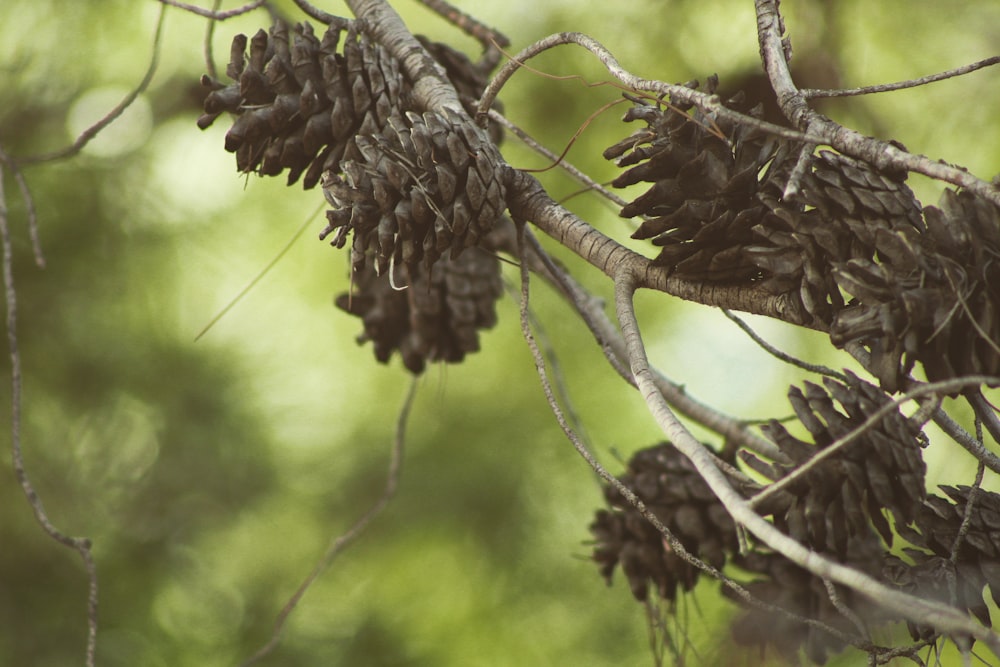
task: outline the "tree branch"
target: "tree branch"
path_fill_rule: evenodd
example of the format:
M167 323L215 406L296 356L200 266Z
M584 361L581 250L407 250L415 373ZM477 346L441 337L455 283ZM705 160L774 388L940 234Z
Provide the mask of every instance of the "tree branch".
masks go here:
M780 14L775 0L755 0L759 41L764 66L782 112L796 127L805 129L810 137L819 137L811 143L830 145L838 151L869 163L879 169L900 169L917 173L970 190L1000 206L1000 188L978 178L960 167L949 165L942 161L908 153L891 143L866 136L842 126L810 109L802 92L798 89L791 76L785 54Z
M398 13L384 0L347 0L348 5L358 19L364 20L367 30L377 42L398 59L402 69L413 81L413 93L418 105L427 110L440 111L447 108L465 115L464 109L453 86L449 82L444 70L422 46L406 27Z
M666 270L607 236L556 203L535 178L511 167L507 172L508 205L513 215L531 222L555 240L610 277L627 268L639 277L639 286L663 292L693 302L772 317L793 324L810 327L814 326L796 295L790 293L775 295L764 292L756 284L742 285L722 285L671 277Z
M929 625L946 634L971 636L982 642L1000 656L1000 635L972 621L963 613L952 607L922 599L891 588L858 571L830 560L804 547L758 515L744 498L738 494L714 463L709 452L690 433L674 415L655 386L634 311L633 295L640 281L626 267L615 277L617 310L620 324L629 352L629 358L635 379L652 415L672 443L691 460L702 477L737 523L744 526L769 547L794 563L821 578L831 580L854 590L880 605L916 622Z

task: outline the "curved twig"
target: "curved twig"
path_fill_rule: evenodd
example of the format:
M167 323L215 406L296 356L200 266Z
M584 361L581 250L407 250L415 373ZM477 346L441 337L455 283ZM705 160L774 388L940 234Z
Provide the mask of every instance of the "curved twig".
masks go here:
M767 353L784 362L810 372L835 378L844 382L848 381L847 376L824 365L811 364L786 353L772 345L764 339L744 320L727 309L723 308L722 311L725 316L732 321L760 347Z
M3 161L0 161L0 243L2 247L2 268L6 309L7 342L11 363L11 455L16 478L33 511L36 521L51 539L77 552L83 562L88 579L86 665L91 667L95 666L98 623L98 601L99 591L96 564L93 558L91 540L84 537L72 537L59 530L51 521L30 479L24 462L21 438L22 394L22 368L17 333L17 299L13 271L13 254L4 186Z
M218 79L218 74L213 51L213 40L215 28L217 21L213 20L207 22L203 44L203 55L205 62L207 75L214 80ZM218 12L221 6L222 0L213 0L212 12Z
M564 32L551 35L530 45L514 56L500 69L488 85L480 99L476 114L476 120L481 125L485 124L488 111L502 88L518 69L522 68L525 62L545 51L560 45L575 44L588 50L600 60L610 74L625 86L627 90L635 92L649 92L659 96L668 95L673 100L696 106L711 117L724 118L732 122L756 128L773 135L797 141L817 143L827 143L820 137L814 137L796 130L766 122L729 109L724 106L717 95L703 93L686 86L641 78L624 69L613 55L598 41L584 34L575 32Z
M894 91L921 86L931 83L963 75L1000 63L1000 56L993 56L967 65L910 80L846 89L802 89L798 92L808 99L855 96Z
M22 171L15 160L8 155L0 145L0 165L6 165L10 170L17 185L26 209L29 234L36 266L45 269L46 263L40 240L37 212L33 196Z
M487 114L490 120L499 124L516 136L527 146L561 168L574 178L582 183L588 190L592 190L620 207L626 206L628 202L615 193L594 180L588 175L537 141L533 137L503 115L494 109L490 109Z
M398 416L394 441L390 457L384 490L376 501L348 530L331 540L324 554L286 603L276 618L271 636L268 642L253 655L242 663L240 667L248 667L256 663L271 653L278 645L283 635L286 622L310 587L330 566L336 557L343 552L358 539L375 518L383 511L396 493L401 475L407 422L416 394L419 379L414 376Z
M306 0L293 0L296 6L308 16L326 25L329 25L341 20L341 18L317 8Z
M965 395L976 415L990 434L994 441L1000 443L1000 420L994 407L990 405L980 390L969 392ZM978 441L982 444L982 438Z
M510 41L505 35L494 28L488 26L444 0L419 0L420 3L460 29L481 43L488 58L484 66L492 69L498 60L500 53L499 49L509 45Z
M221 21L248 13L266 4L267 0L255 0L243 6L229 10L220 11L218 8L221 2L216 0L213 9L207 9L176 0L157 0L162 4L172 6L197 15L217 21Z
M152 80L157 68L167 5L162 3L157 21L154 38L152 55L147 69L140 83L124 97L122 101L96 123L84 130L72 144L62 149L34 156L20 158L16 161L21 165L33 164L52 161L73 156L77 154L95 137L105 128L118 118L148 87Z

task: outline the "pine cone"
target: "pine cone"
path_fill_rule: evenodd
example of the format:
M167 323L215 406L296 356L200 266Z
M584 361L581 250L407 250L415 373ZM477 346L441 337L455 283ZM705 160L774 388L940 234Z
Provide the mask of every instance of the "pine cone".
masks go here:
M819 155L811 157L799 184L801 192L793 203L782 199L788 174L769 180L762 189L760 198L775 215L765 218L754 230L758 238L744 253L768 276L762 286L775 294L797 290L805 308L822 326L829 327L845 306L835 268L848 261L885 256L896 249L893 242L897 237L912 238L922 229L919 206L905 182L905 174L878 172L862 162L823 150Z
M339 295L336 300L337 307L362 318L365 332L358 338L359 344L372 340L376 358L385 364L397 349L406 368L415 374L420 374L428 361L461 362L466 354L479 350L478 330L492 327L496 324L495 302L502 294L499 259L484 250L471 249L453 258L442 258L428 270L420 265L394 267L393 271L378 275L370 261L355 273L352 293Z
M1000 266L993 260L1000 252L1000 209L973 193L945 191L940 208L921 209L901 174L880 172L863 162L824 151L814 158L803 180L800 203L780 202L780 192L769 188L761 197L775 213L754 230L762 239L745 252L769 276L763 285L776 294L798 288L803 305L830 333L831 341L840 348L855 341L871 350L871 368L885 390L895 393L918 360L930 381L974 374L1000 376L1000 288Z
M325 170L337 171L349 139L358 134L376 134L384 128L392 110L413 108L409 83L402 75L397 62L380 46L371 42L361 29L362 22L342 20L331 24L320 42L308 23L297 25L290 42L286 24L278 20L267 34L260 29L250 41L250 60L245 59L246 36L238 35L234 38L227 75L238 82L227 86L203 76L203 84L212 89L205 102L205 114L199 120L199 127L206 128L225 110L239 115L226 137L226 150L237 154L237 168L242 172L256 171L263 175L276 175L288 168L288 183L295 183L304 172L303 187L312 188ZM346 38L340 43L346 28Z
M895 409L808 473L803 480L775 498L760 512L774 516L775 524L795 539L817 551L834 554L842 560L854 557L848 552L852 540L867 540L873 526L887 545L892 545L893 533L882 509L890 510L897 526L906 526L914 521L925 497L925 465L916 435L920 430ZM848 385L825 377L825 388L806 382L804 393L794 386L789 390L789 399L800 421L810 433L815 445L794 438L777 420L764 427L765 432L792 462L789 466L764 463L748 452L741 451L741 458L752 468L774 481L779 480L795 467L806 462L824 448L862 424L873 413L889 402L889 398L879 389L850 374ZM836 408L834 400L840 403L842 411Z
M639 451L633 457L620 481L634 492L677 538L688 551L714 567L721 568L738 548L735 529L731 518L689 461L668 442L655 447ZM700 571L674 553L664 541L663 537L613 486L606 486L603 493L612 510L599 510L590 528L595 538L593 558L599 565L601 574L610 585L615 567L620 564L635 599L642 601L647 598L650 582L661 598L674 601L678 587L687 592L694 587Z
M916 519L917 532L912 530L901 531L901 535L921 550L907 548L906 553L912 565L897 557L887 558L884 575L902 589L926 598L956 605L971 612L985 625L991 625L989 610L983 598L984 587L988 586L993 601L1000 605L1000 494L979 489L974 497L968 532L963 536L953 561L952 556L973 487L963 486L940 486L948 498L929 495ZM914 639L929 639L936 636L934 629L910 623L909 628Z
M753 243L752 228L771 212L755 196L761 186L757 174L776 158L777 141L759 132L729 125L698 113L691 116L684 104L661 109L636 100L636 105L626 113L624 121L644 120L648 126L603 152L606 159L617 159L618 166L630 168L613 181L614 187L623 187L642 181L653 183L653 187L621 210L622 217L647 216L632 238L643 239L652 238L655 245L663 247L654 263L666 266L678 277L717 282L740 282L760 277L760 269L743 255L743 248ZM714 92L718 80L709 78L708 92ZM741 97L727 101L728 106L740 107ZM778 164L772 164L770 172L779 172ZM749 113L760 114L759 107Z
M927 230L916 237L886 237L886 251L880 251L881 261L856 260L837 266L838 282L859 299L836 317L830 335L838 345L854 340L868 341L876 360L889 369L900 366L905 372L919 359L930 381L975 374L1000 376L1000 269L995 258L1000 255L1000 208L971 192L945 190L939 207L924 208Z
M764 577L744 585L755 598L802 618L819 621L848 635L858 635L858 629L844 616L831 599L823 581L779 555L772 553L751 552L740 559L739 567ZM737 644L773 648L791 664L798 664L798 653L801 648L812 663L823 665L831 654L841 651L846 646L840 638L814 626L780 613L747 606L745 601L726 587L722 587L723 595L747 610L734 620L731 627L732 637ZM844 564L864 572L870 576L877 576L883 551L879 540L873 536L859 539L851 538L849 552L857 558L849 558ZM834 586L838 601L866 624L877 625L894 619L867 599L842 586Z
M352 262L355 271L361 270L369 257L374 256L378 273L384 273L393 264L413 267L422 261L428 268L447 250L453 259L464 249L474 245L493 229L504 208L504 189L497 166L502 161L494 145L483 140L466 119L453 111L444 115L433 112L391 117L383 134L374 137L358 136L352 140L341 164L343 176L328 171L323 187L328 200L335 208L328 212L329 224L320 235L321 239L336 231L331 244L342 248L349 232L353 231Z
M324 194L333 207L320 239L333 234L332 246L343 247L352 231L351 279L358 292L337 297L338 306L362 317L366 328L361 340L373 340L377 359L385 362L397 348L411 372L420 373L427 361L459 361L479 347L477 331L495 324L494 302L501 294L498 259L485 253L462 251L481 242L495 226L506 206L500 171L503 162L493 142L459 111L417 113L411 85L394 57L366 36L363 21L338 20L331 24L320 42L308 24L297 25L290 40L286 24L277 21L268 34L261 30L251 39L248 60L246 36L234 37L227 75L237 82L227 86L204 77L202 82L211 89L199 125L205 129L226 110L238 115L226 138L226 149L236 153L238 169L273 176L288 168L290 185L304 173L303 185L309 189L322 179ZM422 41L434 57L440 59L465 105L470 109L486 84L486 73L448 46ZM410 285L405 292L394 290L393 285Z

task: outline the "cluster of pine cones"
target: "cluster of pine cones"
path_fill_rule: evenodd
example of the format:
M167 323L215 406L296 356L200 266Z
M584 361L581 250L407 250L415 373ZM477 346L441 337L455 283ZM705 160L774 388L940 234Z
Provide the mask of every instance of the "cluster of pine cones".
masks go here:
M991 618L982 594L986 585L996 601L1000 593L1000 494L967 487L942 487L946 497L927 494L918 425L895 409L785 490L771 496L757 509L781 530L814 551L903 590L963 607L988 624ZM689 463L671 444L665 443L635 453L620 481L637 495L691 554L718 569L730 563L756 577L742 585L758 600L788 613L749 607L731 625L735 642L772 648L793 662L801 651L815 664L823 664L831 654L844 648L843 638L803 621L814 620L859 640L857 622L872 627L899 620L850 590L836 585L833 599L824 582L775 553L758 546L740 553L734 522ZM594 538L593 558L608 583L619 566L635 598L645 600L650 590L673 602L678 591L689 591L697 582L699 570L676 555L656 529L610 485L604 491L610 508L599 510L590 528ZM740 460L762 476L774 482L862 423L889 400L881 390L851 375L846 382L829 379L822 386L806 383L804 390L793 387L788 396L798 419L808 429L812 442L801 441L775 421L764 430L790 462L783 465L762 461L741 449ZM909 624L914 639L933 639L933 629ZM966 534L958 535L969 503L974 507ZM894 534L903 537L911 546L893 550ZM743 607L744 600L725 587L723 593ZM746 485L742 491L749 497L755 490ZM842 612L845 607L854 614L851 620Z
M499 262L485 241L506 210L496 132L484 134L457 110L441 113L417 108L410 82L394 57L367 37L363 21L334 21L319 39L307 23L292 28L280 21L249 39L239 34L233 41L227 75L234 82L227 85L204 76L202 84L210 89L198 126L206 128L225 111L237 116L226 136L226 151L235 152L238 170L272 176L287 172L289 185L301 179L306 189L320 184L332 208L321 237L342 248L351 236L351 293L336 298L339 307L362 318L365 329L358 342L372 341L378 360L385 362L398 350L408 370L419 374L429 361L461 362L465 354L479 349L478 331L495 325L495 301L500 297ZM445 70L468 110L486 85L486 72L449 46L421 41Z
M649 238L662 249L656 260L678 277L722 283L758 283L772 294L797 293L814 326L827 331L838 347L856 341L871 351L873 372L885 389L895 392L918 360L931 381L973 374L1000 376L1000 251L1000 208L969 191L945 191L939 207L922 207L905 183L906 173L885 172L858 160L828 152L808 156L797 197L790 201L782 197L802 147L674 104L664 108L636 99L625 121L643 120L646 126L604 152L626 170L613 183L621 187L644 181L652 184L648 191L620 211L623 217L645 216L634 238ZM726 105L759 116L760 109L747 109L738 95ZM718 81L709 79L708 90L713 93Z

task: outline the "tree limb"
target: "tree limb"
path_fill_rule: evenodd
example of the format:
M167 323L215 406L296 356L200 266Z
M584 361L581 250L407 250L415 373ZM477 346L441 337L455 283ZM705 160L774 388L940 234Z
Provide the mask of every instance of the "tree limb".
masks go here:
M995 653L1000 656L1000 635L972 621L963 613L953 607L929 601L891 588L852 568L839 564L808 549L783 533L756 513L750 505L731 485L714 463L707 449L697 441L675 416L655 386L634 311L633 295L640 281L626 267L615 277L617 310L621 327L628 349L633 374L652 415L672 443L691 460L703 478L737 523L742 525L768 546L789 560L819 577L831 580L854 590L880 605L916 622L929 625L946 634L971 636L987 645Z

